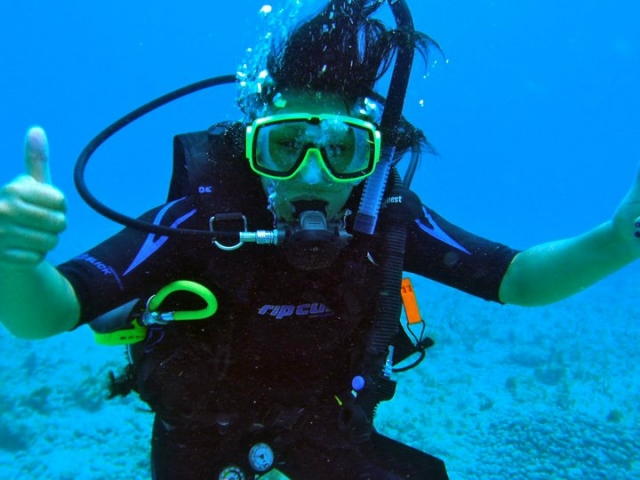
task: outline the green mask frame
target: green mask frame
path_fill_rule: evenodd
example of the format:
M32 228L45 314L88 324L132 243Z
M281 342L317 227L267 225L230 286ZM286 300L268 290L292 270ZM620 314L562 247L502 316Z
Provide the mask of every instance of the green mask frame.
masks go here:
M301 171L313 158L318 159L323 170L331 180L338 183L353 182L361 180L372 174L380 158L381 152L381 134L374 124L365 120L344 115L292 113L269 116L256 119L246 130L246 156L253 171L262 176L277 180L289 180Z

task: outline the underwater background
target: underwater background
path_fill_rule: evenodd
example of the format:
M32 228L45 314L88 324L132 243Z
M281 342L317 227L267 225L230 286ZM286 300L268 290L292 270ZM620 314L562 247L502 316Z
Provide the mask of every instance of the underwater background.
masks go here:
M425 203L459 226L517 248L581 233L608 219L634 179L640 158L640 4L632 0L566 0L408 0L417 28L438 41L446 56L433 52L427 70L416 60L404 114L426 133L440 155L424 156L413 184ZM452 479L640 479L640 384L639 265L632 265L568 300L543 308L522 308L492 304L416 277L414 283L429 335L437 341L420 367L400 376L397 396L379 409L377 424L382 432L445 459ZM81 252L121 228L90 210L78 197L71 179L75 160L86 143L109 124L140 105L178 87L212 76L234 73L268 21L259 12L268 1L126 1L34 0L27 2L4 2L0 10L0 182L5 183L21 172L25 128L37 122L49 133L53 182L69 196L69 228L49 259L56 264ZM0 479L147 479L151 416L134 397L105 401L106 373L124 365L123 349L96 346L87 327L55 338L32 342L15 339L0 328ZM118 134L96 153L88 169L88 186L109 205L134 216L164 201L170 173L172 134L203 129L216 121L238 119L233 84L195 95L150 114ZM273 2L274 11L294 2Z

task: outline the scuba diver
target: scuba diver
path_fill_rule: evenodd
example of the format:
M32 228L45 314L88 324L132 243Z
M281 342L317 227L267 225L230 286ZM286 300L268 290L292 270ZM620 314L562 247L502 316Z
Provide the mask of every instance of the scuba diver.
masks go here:
M256 479L275 468L293 479L447 479L443 461L376 432L374 421L376 405L393 397L398 362L430 346L426 337L407 345L400 323L402 270L420 275L490 301L527 306L553 303L580 291L640 257L640 191L635 183L610 220L575 238L559 240L520 251L480 237L451 224L421 202L394 168L404 154L429 147L424 135L400 115L414 51L425 57L435 41L412 29L405 11L394 10L398 26L392 29L373 16L384 2L374 0L329 0L321 11L293 27L283 38L271 44L261 64L238 75L239 101L244 120L217 124L205 131L179 135L174 138L174 172L167 202L140 217L143 226L131 225L83 254L55 267L46 261L66 224L64 194L50 184L47 140L42 128L30 128L26 140L26 173L5 185L0 194L0 320L17 338L45 338L88 324L100 335L128 344L130 363L120 375L112 377L112 396L136 392L155 414L151 445L153 479ZM377 82L393 66L393 77L386 97L376 93ZM406 1L388 2L393 9L406 9Z

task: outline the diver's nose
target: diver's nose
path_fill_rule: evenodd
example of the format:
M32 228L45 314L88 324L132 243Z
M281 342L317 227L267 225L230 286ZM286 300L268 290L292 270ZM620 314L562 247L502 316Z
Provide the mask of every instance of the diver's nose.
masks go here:
M310 185L318 184L327 182L328 179L322 167L322 163L323 161L320 152L315 149L309 149L306 156L303 167L299 173L299 176L302 181Z

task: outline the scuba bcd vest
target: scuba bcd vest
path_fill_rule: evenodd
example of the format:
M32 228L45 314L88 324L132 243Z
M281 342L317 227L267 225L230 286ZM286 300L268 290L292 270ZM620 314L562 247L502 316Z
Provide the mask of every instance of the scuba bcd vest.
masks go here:
M205 210L223 218L215 221L225 229L244 228L244 221L238 222L238 218L247 217L255 228L268 229L273 220L271 214L266 210L259 181L249 169L246 160L240 156L242 125L238 123L219 123L205 131L182 134L174 137L174 160L173 173L167 200L172 201L187 195L193 195ZM386 345L378 345L379 349L384 352L383 381L378 381L375 389L367 392L367 387L376 380L377 363L371 362L371 352L366 344L356 356L360 359L360 366L355 369L352 384L345 386L345 393L338 398L346 412L344 416L345 429L355 442L368 438L374 409L379 401L391 399L394 392L395 382L391 377L392 371L403 371L416 365L424 358L425 350L433 344L431 338L423 337L424 325L418 315L407 314L408 320L423 327L423 331L411 340L407 334L408 330L400 327L399 317L393 319L395 332L383 331L392 340ZM148 302L142 298L134 309L134 302L122 309L106 314L90 323L94 330L106 334L113 333L113 328L121 333L118 338L133 338L133 332L122 327L127 324L131 324L134 318L142 318L141 309ZM412 212L402 213L406 205L398 201L398 197L413 198L407 189L391 190L379 224L382 240L385 236L384 229L390 217L404 226L415 218ZM401 369L394 369L395 365L417 352L420 358L412 364ZM117 379L114 375L112 393L116 394L125 392L122 379ZM402 287L410 303L414 302L411 308L416 309L411 284L407 284ZM375 324L370 334L372 340L379 340L375 330L381 326ZM137 341L144 340L146 331L138 331ZM394 288L393 295L399 298L400 290ZM213 239L224 246L225 239ZM216 322L216 316L203 321ZM403 258L395 258L401 263Z
M402 302L403 297L408 320L412 325L402 329L399 316L387 314L383 320L374 319L368 342L358 354L360 365L354 373L352 383L338 401L343 404L345 429L353 441L363 441L369 437L376 405L381 401L391 399L395 391L395 382L391 373L408 370L421 362L425 355L425 350L433 345L433 340L424 336L424 323L415 312L417 307L410 280L400 285L396 284L395 278L386 278L383 271L377 294L378 302ZM241 124L224 123L215 125L207 131L177 135L174 139L174 165L169 200L178 198L188 192L199 194L199 198L209 206L215 205L215 212L235 213L233 192L246 191L248 169L246 160L236 153L242 135ZM404 259L404 236L408 223L414 221L421 209L421 204L418 198L400 182L394 168L392 174L394 182L386 191L384 206L377 228L379 232L376 239L384 243L377 260L380 269L395 268L401 275ZM262 218L258 228L267 228L268 217L265 213L265 205L254 199L242 202L245 208L256 208L252 211L237 212L238 216ZM395 367L414 353L419 353L418 359L411 364L400 368ZM422 326L422 332L413 335L415 326ZM350 201L357 201L359 190ZM402 233L393 233L394 228ZM244 187L240 181L244 177ZM414 314L408 313L413 308ZM212 186L211 181L218 182Z

